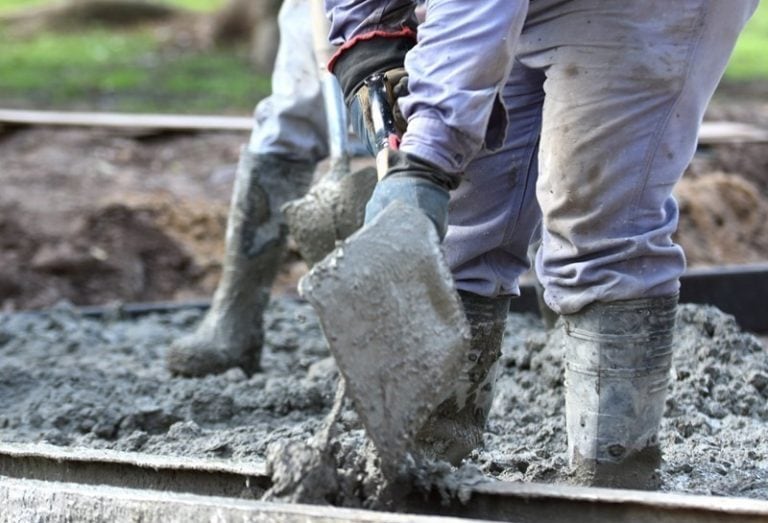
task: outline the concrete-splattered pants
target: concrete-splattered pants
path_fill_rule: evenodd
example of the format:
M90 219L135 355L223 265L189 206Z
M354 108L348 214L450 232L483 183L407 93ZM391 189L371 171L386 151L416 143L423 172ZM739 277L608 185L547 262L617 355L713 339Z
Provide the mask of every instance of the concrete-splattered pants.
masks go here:
M249 145L251 152L262 154L274 154L287 159L317 162L328 156L328 139L327 124L318 69L313 48L310 0L283 0L278 19L280 41L272 78L272 94L257 105L255 112L255 125Z
M401 147L450 171L464 170L465 178L451 200L445 250L459 288L483 295L518 294L518 277L528 268L527 247L541 225L542 242L536 260L536 270L545 290L545 300L558 313L573 313L593 302L675 294L685 262L682 250L670 240L678 221L678 208L671 191L694 154L698 128L707 104L723 72L737 36L756 7L758 0L482 0L428 0L426 22L419 27L419 42L406 58L410 92L400 105L410 124ZM337 42L376 28L381 16L363 17L365 0L326 0L333 14L332 35ZM487 147L504 123L495 113L495 93L500 93L509 119L503 147L492 152ZM386 5L399 6L406 0L390 0ZM378 8L384 3L368 0Z

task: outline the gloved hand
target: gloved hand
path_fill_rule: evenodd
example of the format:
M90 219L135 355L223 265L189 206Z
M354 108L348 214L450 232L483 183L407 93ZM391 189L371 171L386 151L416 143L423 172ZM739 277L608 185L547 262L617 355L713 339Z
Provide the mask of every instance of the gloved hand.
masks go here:
M447 218L449 191L459 186L460 175L446 173L425 161L397 150L389 150L389 168L385 176L377 185L366 207L365 223L369 222L393 202L398 201L419 209L432 221L441 241L445 236L447 228Z
M374 156L378 151L374 133L370 99L366 79L375 74L383 74L387 100L393 112L395 128L400 136L406 131L406 122L399 110L396 99L407 94L407 75L403 66L406 54L415 44L415 32L406 28L395 32L383 32L379 31L358 36L341 47L328 64L328 69L338 78L349 112L350 120L358 136Z
M407 94L407 76L403 67L406 53L416 44L415 32L407 26L398 31L377 31L359 36L343 45L329 63L328 68L339 80L350 113L350 117L359 137L375 156L383 145L377 142L372 116L370 98L366 82L372 75L383 74L387 101L392 111L395 130L401 136L405 131L406 123L399 110L397 98ZM397 144L390 144L388 151L388 166L386 174L378 183L366 207L365 222L369 222L390 204L398 201L419 209L432 221L441 240L445 237L447 226L447 211L450 191L459 185L460 175L447 173L425 161L397 150Z

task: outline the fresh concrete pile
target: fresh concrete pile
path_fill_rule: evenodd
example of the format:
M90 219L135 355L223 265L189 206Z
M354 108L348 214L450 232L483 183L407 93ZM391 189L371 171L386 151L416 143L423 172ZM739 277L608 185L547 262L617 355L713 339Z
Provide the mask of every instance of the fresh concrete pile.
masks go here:
M294 300L280 299L272 303L266 318L267 333L263 372L249 377L238 369L200 379L171 378L163 366L163 354L170 341L193 329L201 313L191 310L132 319L121 318L119 309L99 320L83 318L66 305L47 315L0 315L0 440L22 442L44 441L59 445L73 445L185 456L222 457L237 460L262 460L281 443L304 441L319 428L333 400L337 374L310 306ZM664 490L768 498L768 359L758 339L740 331L732 319L711 308L684 306L679 315L673 379L661 436L665 447ZM499 383L484 449L473 454L469 462L486 474L508 480L561 481L566 473L562 370L559 334L550 334L532 317L511 315L504 347L504 371ZM377 476L371 473L370 453L356 415L347 407L336 427L339 436L331 450L338 469L338 493L325 497L333 502L354 505L376 496ZM477 480L469 470L466 481Z
M711 307L682 306L679 313L670 390L660 436L666 459L662 471L665 490L696 493L754 497L768 499L768 443L765 436L768 425L768 359L763 345L754 337L741 331L732 318ZM476 457L484 471L511 480L540 481L556 481L564 479L567 466L561 353L558 332L548 335L536 326L513 316L509 330L518 330L521 340L506 346L507 367L495 403L485 450Z

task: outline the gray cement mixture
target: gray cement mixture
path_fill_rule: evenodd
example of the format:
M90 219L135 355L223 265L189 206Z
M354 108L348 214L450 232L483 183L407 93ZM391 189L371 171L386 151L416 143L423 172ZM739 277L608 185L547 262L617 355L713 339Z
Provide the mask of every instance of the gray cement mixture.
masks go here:
M0 314L0 440L8 442L36 442L182 456L215 457L241 461L270 459L273 469L291 476L294 463L311 463L318 482L333 488L308 493L317 500L352 506L371 506L384 488L358 418L346 402L333 429L333 443L325 454L310 456L304 443L324 428L323 422L333 403L338 375L310 305L292 298L274 299L267 313L263 372L247 377L239 368L203 378L173 378L163 369L163 354L171 341L192 330L203 314L194 310L149 315L136 319L121 318L119 307L102 319L87 319L65 304L46 314ZM763 345L753 336L741 331L732 318L712 308L687 305L679 312L674 367L661 436L664 449L663 490L768 499L768 363ZM548 334L537 318L510 314L503 351L503 367L483 449L475 451L451 480L454 490L478 480L478 472L505 480L557 482L567 479L561 338L557 331ZM430 475L445 476L448 464L420 472L426 484ZM291 495L275 491L273 497L283 499ZM325 473L336 466L331 479Z

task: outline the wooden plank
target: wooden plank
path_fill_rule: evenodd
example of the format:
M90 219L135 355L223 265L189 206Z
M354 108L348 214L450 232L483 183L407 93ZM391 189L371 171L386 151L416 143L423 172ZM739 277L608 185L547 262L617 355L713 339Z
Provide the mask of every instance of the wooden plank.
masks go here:
M81 127L94 127L128 129L146 129L176 131L250 131L255 123L252 117L200 115L176 115L81 112L37 111L0 109L0 123L27 126L27 125Z
M0 444L0 521L209 521L213 520L326 522L354 520L371 522L440 521L435 515L503 521L566 523L609 522L624 523L752 523L768 521L768 501L738 498L581 487L563 485L491 481L467 486L458 496L444 497L445 493L413 491L409 498L397 503L397 509L412 514L399 514L261 502L256 500L270 484L261 463L232 463L225 460L195 459L87 449L69 449L37 444Z
M97 449L60 447L44 444L24 444L0 443L0 475L15 478L70 482L86 485L109 485L122 487L191 493L201 495L216 495L236 498L255 499L261 497L272 482L266 471L266 466L261 462L240 462L228 460L167 456Z
M250 131L255 123L252 117L200 115L142 114L91 112L36 111L28 110L0 109L0 124L21 125L95 127L181 131ZM699 144L704 145L712 145L726 143L768 143L768 130L753 125L735 122L704 122L699 132Z
M731 143L768 143L768 129L761 128L753 125L735 122L711 121L703 123L700 129L698 141L700 145L713 145Z

